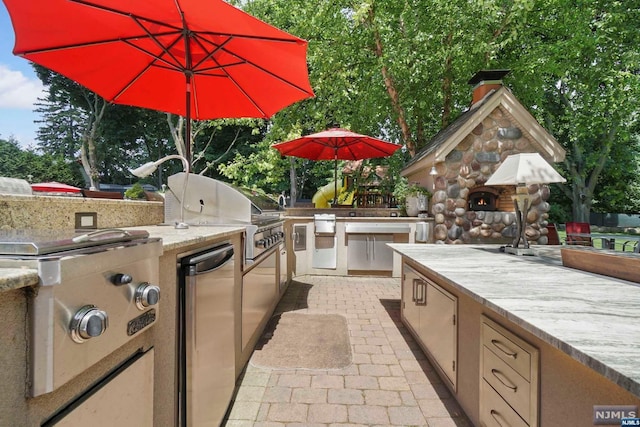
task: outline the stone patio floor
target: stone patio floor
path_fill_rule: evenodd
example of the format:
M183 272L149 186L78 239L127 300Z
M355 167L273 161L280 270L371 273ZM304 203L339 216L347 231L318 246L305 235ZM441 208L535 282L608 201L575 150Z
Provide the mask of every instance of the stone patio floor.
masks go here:
M468 427L472 425L408 331L400 319L400 280L396 278L358 277L302 276L292 281L274 314L292 311L303 313L340 314L347 318L352 354L352 364L343 369L310 370L294 369L265 369L249 364L239 379L224 425L228 427L262 426L266 427L329 426L393 426Z

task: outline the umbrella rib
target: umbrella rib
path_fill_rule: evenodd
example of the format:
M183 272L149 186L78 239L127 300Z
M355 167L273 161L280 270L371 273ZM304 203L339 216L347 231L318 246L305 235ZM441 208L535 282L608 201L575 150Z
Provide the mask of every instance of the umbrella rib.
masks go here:
M159 25L163 27L171 28L175 30L181 31L182 27L169 24L168 22L159 21L149 18L112 8L102 5L97 4L84 0L68 0L68 1L101 10L119 15L130 18L142 20Z
M135 49L139 50L153 58L154 58L154 61L149 63L124 85L111 99L116 100L132 86L147 70L154 66L171 70L179 70L184 72L184 67L180 67L175 64L172 64L165 59L129 42L128 40L124 40L124 42ZM182 38L178 37L168 47L174 46ZM160 61L168 65L166 67L155 64L155 61ZM163 50L173 57L162 45ZM155 40L152 35L151 38ZM179 66L179 62L177 61Z
M279 37L275 37L256 35L246 35L240 34L219 32L213 31L198 31L198 33L203 35L218 36L223 36L237 38L248 39L252 39L262 41L267 41L280 42L290 44L297 44L305 41L293 35L290 35L290 38Z
M171 53L169 49L176 45L184 37L178 33L178 37L171 43L166 46L158 41L156 34L152 34L142 23L137 17L131 17L134 21L147 35L163 52L174 60L176 64L180 65L180 61ZM150 55L151 57L161 61L167 63L167 65L174 65L165 59L159 56L146 51L145 49L139 48L142 51ZM183 67L176 66L176 70L181 68L184 71L185 68ZM176 33L169 33L165 35L172 35ZM130 44L132 46L137 47L136 45ZM130 42L127 39L126 42Z
M207 54L199 61L192 67L195 71L201 64L210 59L212 61L219 65L219 68L224 68L212 57L227 44L232 40L229 38L222 43L218 45L212 43L216 48L210 51L209 51L202 41L202 38L196 33L194 36L194 40ZM209 67L205 69L208 70L213 68ZM212 69L218 68L217 66Z
M250 65L263 72L296 89L304 93L308 93L305 89L275 74L269 70L232 51L225 48L224 45L228 43L235 38L251 38L261 40L274 40L278 41L278 39L263 38L255 37L249 37L229 35L229 39L225 43L218 46L214 52L214 53L218 50L223 51L234 57L238 58L242 63ZM205 32L201 32L198 36L198 40L202 40L206 41L207 40L199 35L201 34L209 34ZM206 50L206 47L201 44L202 48ZM234 79L227 74L227 75L232 81ZM222 70L227 66L221 66ZM260 108L256 104L256 108Z

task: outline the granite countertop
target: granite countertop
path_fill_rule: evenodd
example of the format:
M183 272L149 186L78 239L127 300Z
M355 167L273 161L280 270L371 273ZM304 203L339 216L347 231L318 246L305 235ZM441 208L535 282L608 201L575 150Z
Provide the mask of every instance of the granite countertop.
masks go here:
M163 226L140 226L125 228L122 229L141 230L145 230L149 232L150 237L162 239L164 251L177 249L199 243L205 243L208 241L229 236L242 231L246 228L242 226L192 226L187 229L176 229L172 226ZM38 285L39 281L38 270L33 268L0 268L0 292Z
M149 232L150 237L161 238L163 243L163 250L166 251L177 249L195 244L226 237L245 230L245 226L191 226L187 229L176 229L171 225L160 225L154 226L131 227L131 229L141 230L145 230Z
M437 278L501 315L637 396L640 397L640 304L640 284L590 273L562 266L559 247L538 247L541 256L517 256L499 252L498 246L414 244L388 244L397 252L422 266Z
M432 221L435 219L432 217L427 218L411 217L406 217L376 216L357 216L353 217L345 216L336 216L336 221L339 222L401 222L399 223L406 222ZM287 220L300 220L313 221L314 219L313 215L309 216L285 216L284 219Z

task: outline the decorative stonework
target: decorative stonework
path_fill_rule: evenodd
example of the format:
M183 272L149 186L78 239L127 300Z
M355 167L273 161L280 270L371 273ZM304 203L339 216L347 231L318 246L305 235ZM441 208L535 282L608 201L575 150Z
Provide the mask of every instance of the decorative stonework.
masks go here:
M468 194L473 188L482 186L509 155L537 151L527 138L527 132L498 132L502 128L518 128L517 123L499 106L490 114L452 151L446 156L446 161L437 165L438 174L432 199L432 213L435 219L434 238L436 243L510 243L515 235L515 211L510 195L515 193L513 188L499 188L502 195L497 211L472 211L468 209ZM528 189L532 205L527 218L526 235L529 241L539 244L547 244L546 228L549 208L549 190L547 186L531 185ZM518 139L504 139L501 135L515 135L519 135Z

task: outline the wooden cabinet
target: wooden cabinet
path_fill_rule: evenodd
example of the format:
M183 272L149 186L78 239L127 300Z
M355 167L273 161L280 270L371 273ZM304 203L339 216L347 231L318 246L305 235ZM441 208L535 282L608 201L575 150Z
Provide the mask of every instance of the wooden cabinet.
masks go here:
M539 371L539 351L534 347L487 317L483 316L481 322L480 369L480 425L501 427L508 426L538 426L538 393Z
M402 295L402 319L416 338L431 361L451 387L455 391L457 379L457 298L432 281L425 277L408 265L404 263L403 268Z

